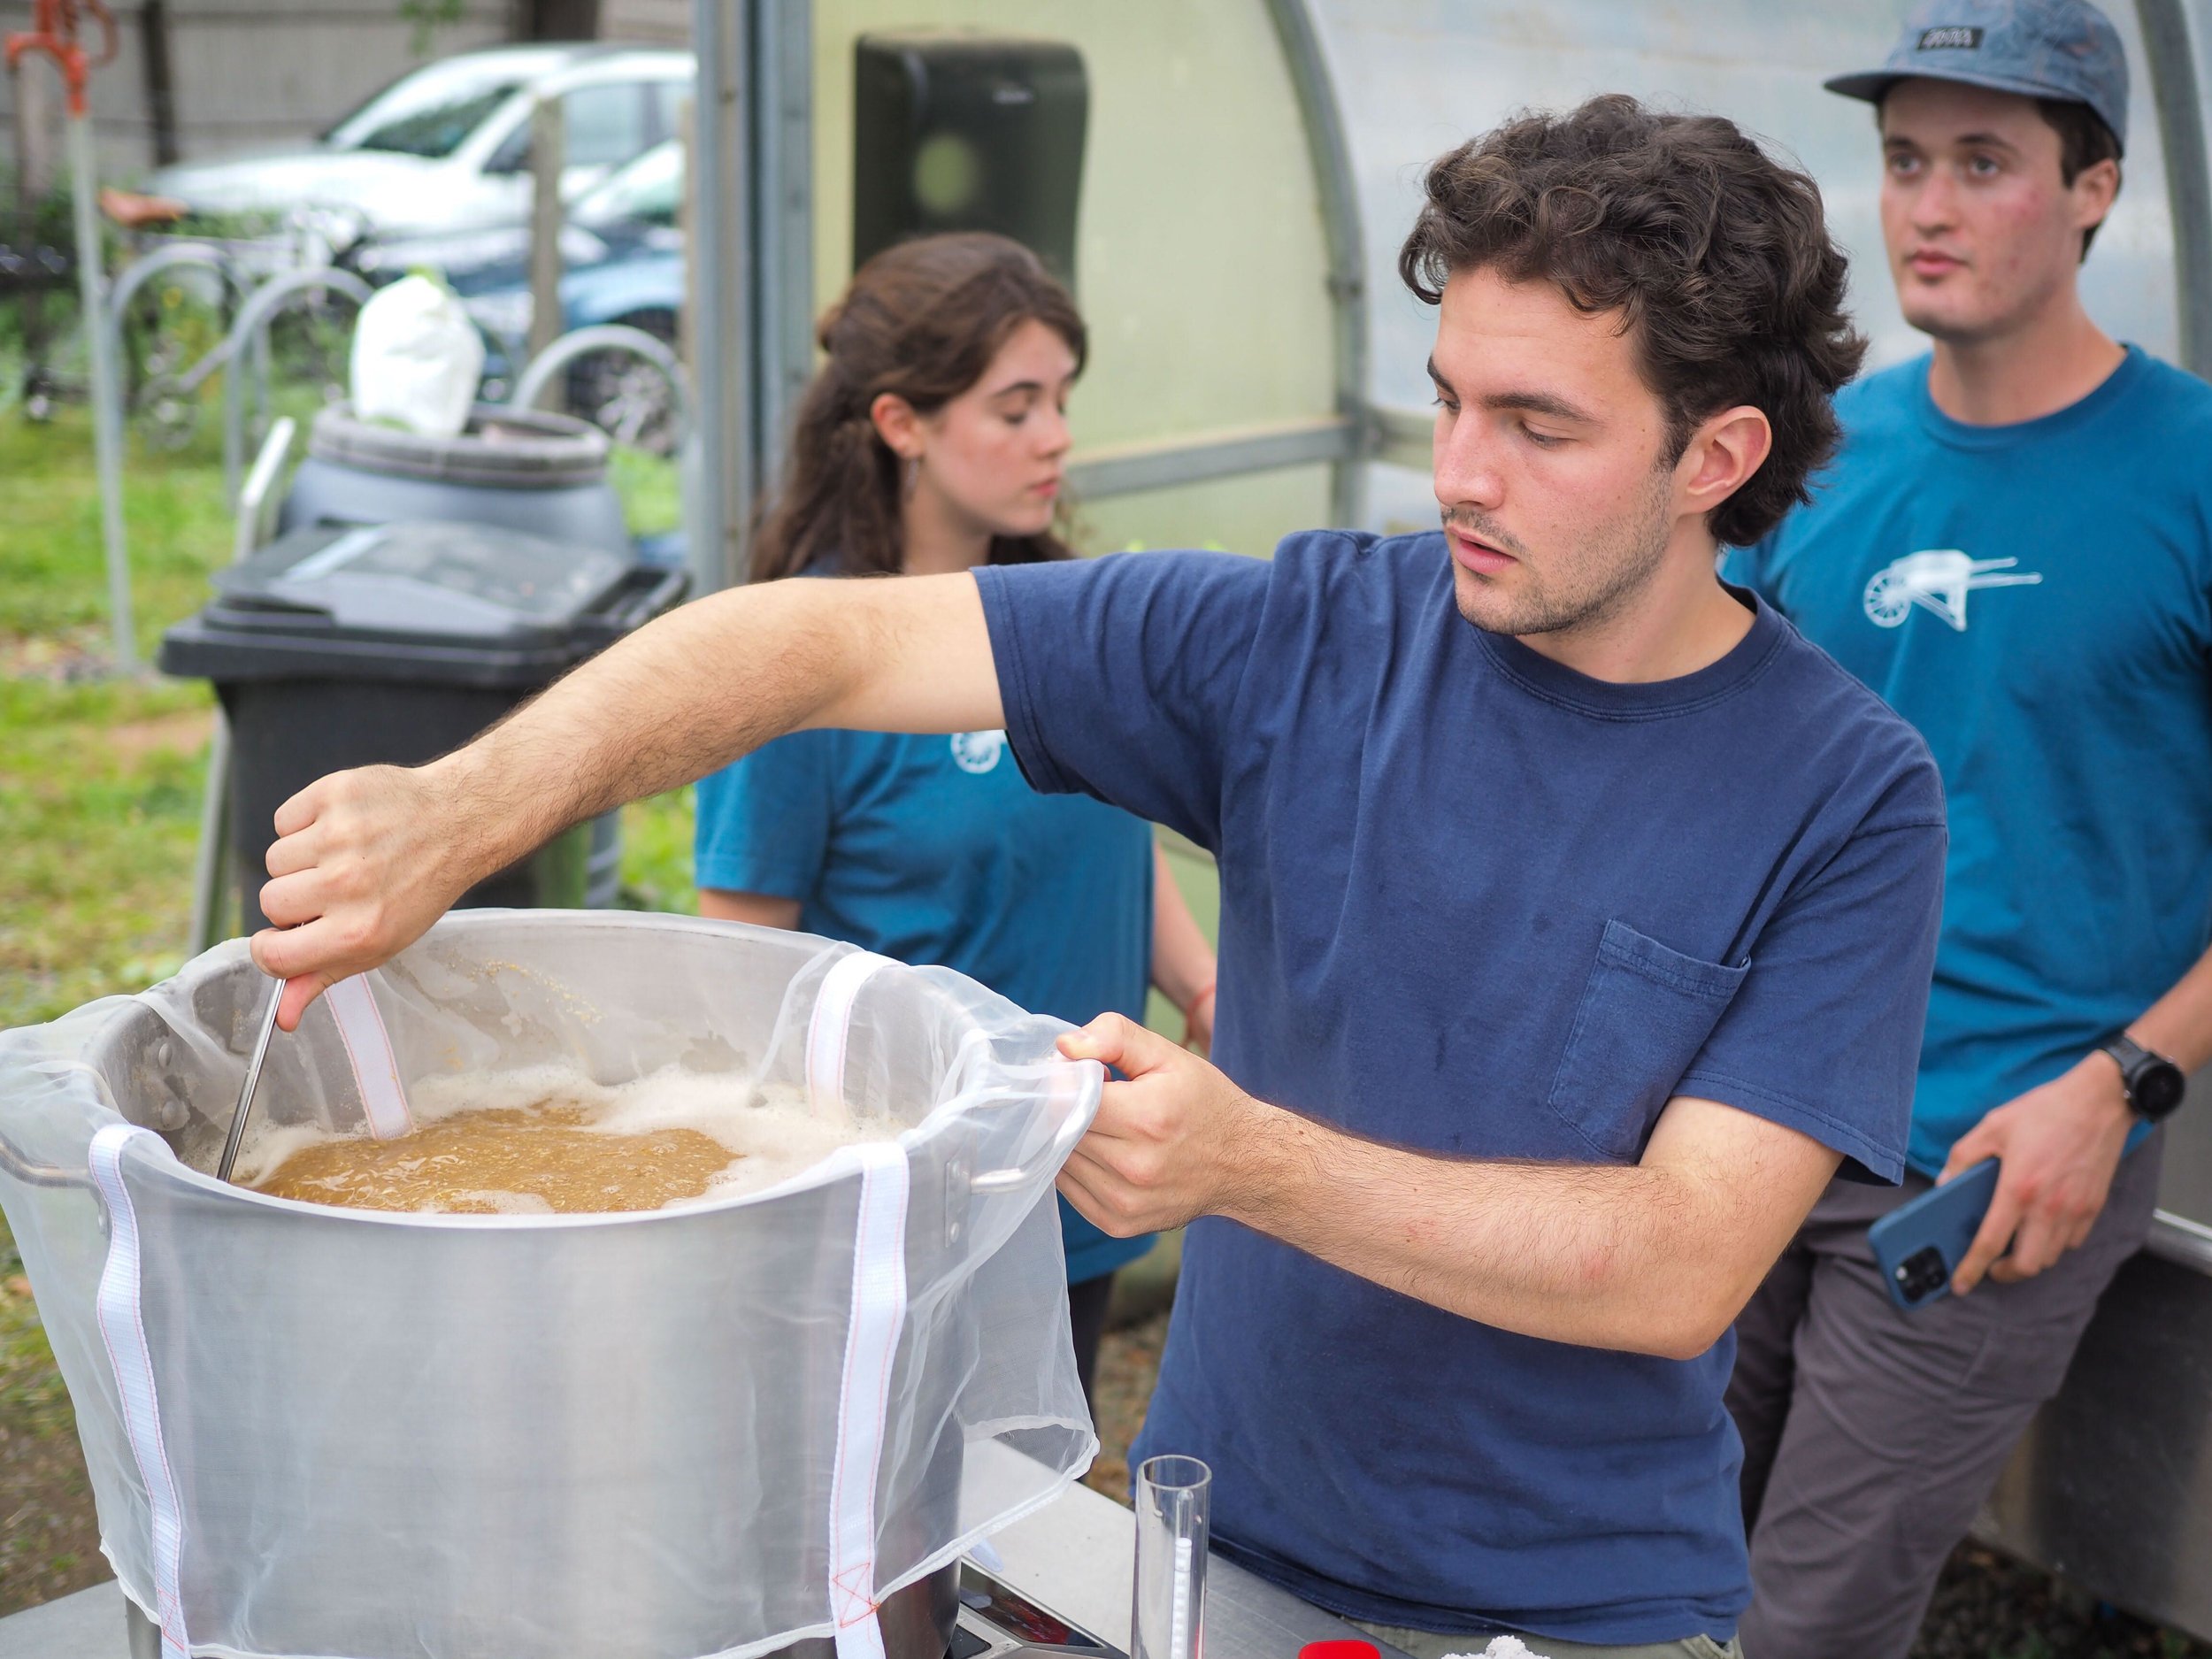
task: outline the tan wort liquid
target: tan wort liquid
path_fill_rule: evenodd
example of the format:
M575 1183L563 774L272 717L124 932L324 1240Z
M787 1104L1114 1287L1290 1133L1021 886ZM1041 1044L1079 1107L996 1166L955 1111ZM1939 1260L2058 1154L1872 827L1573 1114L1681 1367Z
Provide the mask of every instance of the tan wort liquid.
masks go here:
M666 1125L627 1133L589 1125L594 1115L580 1105L545 1100L534 1104L461 1111L422 1124L409 1135L385 1141L354 1137L314 1140L293 1151L254 1186L263 1194L319 1203L380 1210L480 1214L550 1210L558 1213L649 1210L702 1194L743 1155L696 1128Z

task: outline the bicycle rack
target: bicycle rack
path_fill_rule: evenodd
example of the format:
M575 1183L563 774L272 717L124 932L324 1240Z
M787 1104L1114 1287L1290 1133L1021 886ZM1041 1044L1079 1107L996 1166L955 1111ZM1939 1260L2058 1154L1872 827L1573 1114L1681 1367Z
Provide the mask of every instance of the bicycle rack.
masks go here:
M116 362L122 362L123 334L129 305L142 288L161 273L186 265L214 271L223 285L226 311L231 311L239 296L247 291L237 261L229 252L211 242L192 240L170 242L140 257L119 273L110 288L104 321L111 340ZM167 398L150 396L158 389L166 389L164 379L157 377L143 389L138 401L142 408L152 411L156 423L165 429L180 424L188 434L190 423L168 419L160 411Z
M184 373L153 382L143 394L150 403L157 396L190 396L217 370L225 370L223 449L226 502L234 508L238 503L243 445L243 373L231 372L251 354L259 380L266 382L265 329L275 314L304 291L333 289L359 306L369 298L372 289L359 275L334 267L319 265L285 273L263 284L249 296L224 341Z
M243 287L237 280L237 264L230 255L213 243L198 241L172 242L140 257L122 271L112 281L108 297L108 322L119 335L130 301L153 277L166 270L186 264L212 268L223 276L227 287L235 291Z

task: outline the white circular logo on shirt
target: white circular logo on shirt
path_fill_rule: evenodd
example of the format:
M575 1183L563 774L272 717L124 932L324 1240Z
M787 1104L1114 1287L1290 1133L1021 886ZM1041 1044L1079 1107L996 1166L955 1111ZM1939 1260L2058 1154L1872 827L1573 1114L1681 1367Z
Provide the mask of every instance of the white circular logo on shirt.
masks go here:
M1006 744L1006 734L1002 729L952 734L950 740L951 750L956 764L964 772L973 774L987 773L997 766Z

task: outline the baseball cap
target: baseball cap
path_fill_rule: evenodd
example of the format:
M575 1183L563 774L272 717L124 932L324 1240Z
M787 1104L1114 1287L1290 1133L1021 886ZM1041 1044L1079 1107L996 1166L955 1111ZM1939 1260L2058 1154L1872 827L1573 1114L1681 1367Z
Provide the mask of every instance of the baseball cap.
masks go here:
M2036 97L2084 103L2104 121L2124 148L2129 75L2121 39L2107 16L2086 0L1924 0L1910 12L1896 44L1881 68L1828 79L1827 90L1876 103L1901 78L1925 78L1955 81Z

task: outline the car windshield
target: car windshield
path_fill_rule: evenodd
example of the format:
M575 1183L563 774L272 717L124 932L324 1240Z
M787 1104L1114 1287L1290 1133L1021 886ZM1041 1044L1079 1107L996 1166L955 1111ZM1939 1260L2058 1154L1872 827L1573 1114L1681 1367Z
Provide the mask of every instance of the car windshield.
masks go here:
M433 65L400 81L330 131L326 142L335 149L381 150L436 159L450 156L524 81L514 63L482 63L462 59Z
M675 224L683 186L681 144L672 140L651 148L589 191L577 202L571 217L586 227L597 228L628 219L667 227Z

